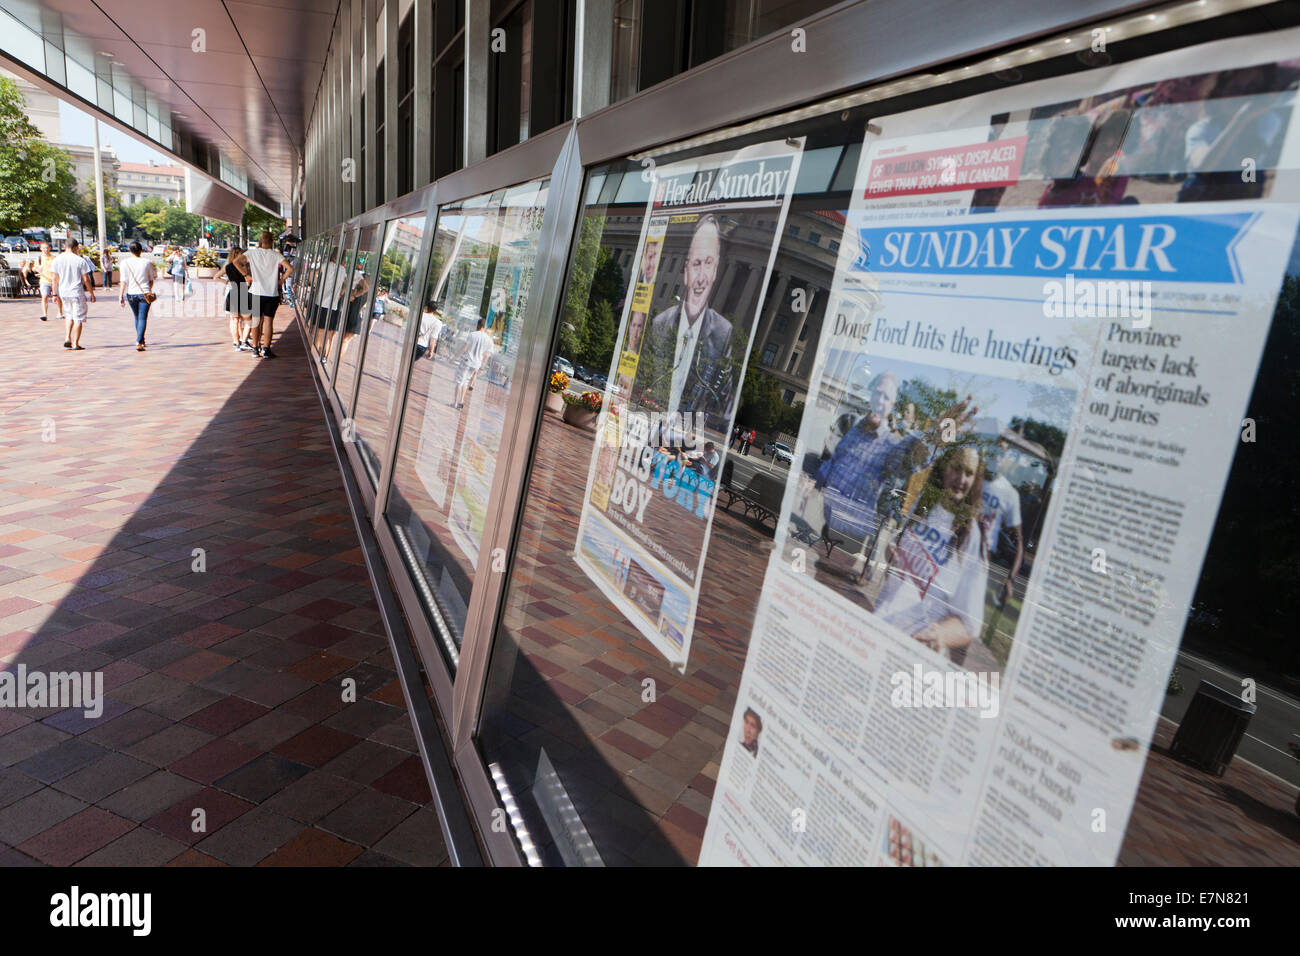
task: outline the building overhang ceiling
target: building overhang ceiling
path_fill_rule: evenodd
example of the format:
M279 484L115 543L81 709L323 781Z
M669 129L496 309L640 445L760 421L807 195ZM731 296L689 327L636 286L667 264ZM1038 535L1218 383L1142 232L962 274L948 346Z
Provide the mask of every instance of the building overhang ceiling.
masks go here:
M275 202L292 202L295 167L301 164L306 129L340 5L339 0L256 0L0 0L0 8L43 36L48 50L51 43L100 76L126 76L156 104L159 115L170 115L175 145L187 140L219 152L227 165L247 177L250 194L255 184ZM90 103L82 107L97 111L105 121L166 154L167 149ZM189 163L183 148L170 151Z

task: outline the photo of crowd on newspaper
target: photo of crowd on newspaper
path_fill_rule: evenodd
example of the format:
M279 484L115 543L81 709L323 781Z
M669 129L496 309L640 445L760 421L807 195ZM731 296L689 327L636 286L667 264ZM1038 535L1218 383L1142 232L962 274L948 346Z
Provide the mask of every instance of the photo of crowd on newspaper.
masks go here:
M789 558L797 548L814 554L814 580L958 665L981 671L1002 670L1008 659L1075 401L1071 390L888 360L866 361L865 355L832 351L818 404L809 408L802 437L804 455L785 545Z

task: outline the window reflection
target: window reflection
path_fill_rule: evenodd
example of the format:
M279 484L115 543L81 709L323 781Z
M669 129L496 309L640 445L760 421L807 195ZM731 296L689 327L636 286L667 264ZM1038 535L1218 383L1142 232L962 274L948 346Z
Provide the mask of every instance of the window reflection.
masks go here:
M349 229L341 245L332 250L325 273L321 301L321 326L317 340L321 363L328 369L334 339L340 320L340 311L346 301L348 281L352 271L352 253L356 229Z
M595 434L569 423L564 402L543 415L503 616L494 643L479 739L486 759L497 766L513 793L530 836L547 864L586 862L565 849L578 835L555 833L545 820L550 810L534 798L543 777L560 787L576 809L590 845L605 864L693 862L703 833L727 726L744 662L765 562L771 546L771 524L739 507L717 507L701 573L703 583L687 675L681 675L580 570L573 557ZM559 320L556 367L573 366L568 398L592 388L617 387L621 354L630 344L616 341L625 298L635 278L649 277L652 316L685 297L692 229L679 228L648 262L638 244L650 189L638 163L618 163L589 172L584 212L575 233ZM802 352L817 347L836 258L829 249L789 233L779 244L761 310L759 304L777 222L775 215L758 217L731 231L728 257L715 276L710 299L734 321L754 329L744 383L737 382L737 424L771 436L799 428L807 392L807 362L785 371L802 329L791 306L794 288L806 291ZM842 231L848 191L827 192L825 172L797 189L787 220L805 238L811 229L832 236ZM766 475L787 476L792 465L760 454L761 443L747 454L728 450L729 486L741 489ZM860 122L840 123L809 132L809 148L838 156L863 131ZM646 679L653 680L661 706L647 708L641 697ZM630 321L626 335L645 335L649 324ZM775 367L758 370L759 357L771 354Z
M451 664L456 665L499 449L514 424L506 420L506 406L515 370L522 317L532 281L538 238L548 190L545 182L525 185L443 208L437 221L417 340L419 355L411 371L407 408L400 435L387 516Z
M377 482L382 467L381 458L387 437L386 427L391 418L403 358L407 327L412 307L411 297L418 277L416 273L425 226L424 216L389 221L379 266L362 371L354 416L358 446L372 482Z
M371 299L378 259L376 255L381 227L378 223L362 228L351 277L347 281L346 301L340 338L340 354L335 381L335 394L346 413L351 410L352 388L355 383L356 372L365 343L366 324L363 320Z

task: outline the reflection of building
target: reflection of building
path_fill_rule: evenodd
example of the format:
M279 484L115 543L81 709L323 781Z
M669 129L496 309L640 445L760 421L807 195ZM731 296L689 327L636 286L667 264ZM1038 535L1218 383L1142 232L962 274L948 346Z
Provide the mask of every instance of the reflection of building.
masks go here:
M840 212L790 212L749 355L751 360L778 381L785 404L805 401L818 339L845 221ZM754 303L770 252L775 220L759 220L757 226L738 228L727 237L726 262L712 292L710 305L740 327L748 317L735 314L743 303ZM642 205L631 216L610 215L601 244L610 249L625 276L633 274L636 249L645 209ZM656 312L678 301L682 294L685 250L670 243L661 252L653 301ZM803 312L796 312L795 291L803 289Z
M62 139L58 98L23 79L0 68L0 77L12 80L23 94L26 104L26 112L28 117L48 142L56 144Z
M92 146L61 143L62 136L58 98L21 78L0 69L0 75L15 82L25 99L27 115L48 142L67 151L73 163L74 176L80 188L93 192L94 167ZM105 144L101 147L100 158L105 190L115 188L118 182L118 171L120 164L115 151L111 145Z
M93 197L94 187L93 147L80 145L58 144L71 155L77 185ZM101 149L100 158L104 189L109 190L117 187L119 162L115 151L112 146L105 144Z
M168 202L184 203L184 171L180 166L160 165L152 163L124 163L120 164L118 172L118 188L125 206L133 205L147 198L156 197Z

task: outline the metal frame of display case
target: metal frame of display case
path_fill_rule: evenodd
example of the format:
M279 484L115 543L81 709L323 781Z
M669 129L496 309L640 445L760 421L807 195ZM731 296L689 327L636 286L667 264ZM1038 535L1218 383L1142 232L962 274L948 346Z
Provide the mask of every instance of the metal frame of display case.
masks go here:
M1162 12L1187 5L1107 0L1022 0L1001 4L997 12L965 0L876 0L840 4L802 22L804 54L793 52L791 28L757 41L620 102L560 126L316 234L334 244L345 226L356 250L361 228L378 223L383 233L389 220L422 213L426 216L415 287L423 297L439 209L474 196L548 177L550 184L506 417L516 428L497 463L457 668L451 670L385 515L405 410L418 320L407 323L395 405L383 442L379 479L374 488L355 442L340 442L338 427L354 409L364 370L365 342L360 345L356 379L343 403L334 394L339 346L321 362L311 335L319 318L319 293L330 246L324 246L310 301L297 310L348 492L420 744L452 862L521 865L525 860L512 836L493 824L502 800L478 749L475 735L540 424L556 324L587 168L606 161L649 154L659 147L738 136L737 125L775 116L788 123L836 109L836 95L858 103L936 88L999 69L993 53L1010 66L1069 53L1069 47L1048 48L1069 31L1127 22L1139 11L1153 20L1148 33L1164 29ZM1204 6L1206 19L1265 4L1268 0L1218 0ZM507 555L507 572L491 571L492 554ZM428 713L425 680L436 712Z

